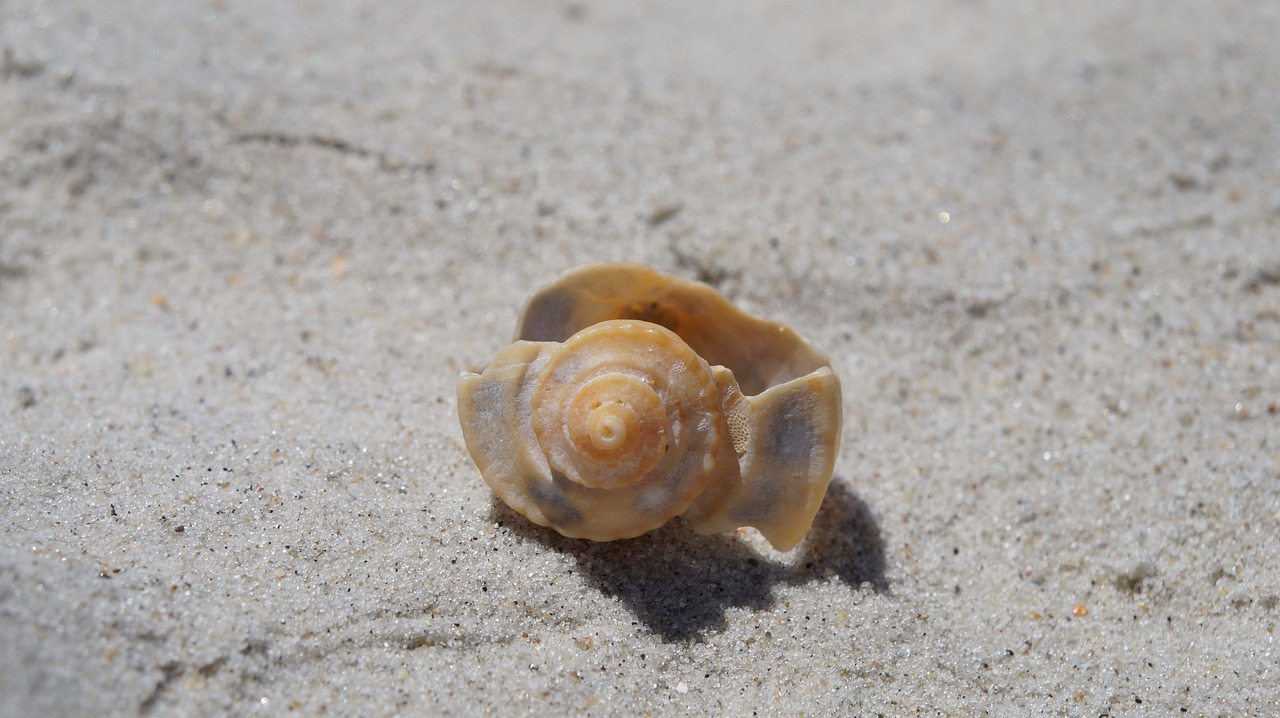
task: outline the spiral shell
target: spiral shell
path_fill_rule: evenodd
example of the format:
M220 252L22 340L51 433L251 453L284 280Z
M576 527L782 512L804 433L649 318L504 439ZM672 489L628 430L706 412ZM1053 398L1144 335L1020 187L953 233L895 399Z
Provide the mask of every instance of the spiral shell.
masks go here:
M791 329L744 314L711 288L636 265L603 264L579 269L531 297L522 315L516 342L501 352L480 374L464 373L458 384L458 409L466 444L485 481L507 504L534 522L569 536L603 541L639 536L682 514L698 533L726 532L741 526L754 526L779 550L790 550L808 530L832 475L840 429L840 389L827 361Z

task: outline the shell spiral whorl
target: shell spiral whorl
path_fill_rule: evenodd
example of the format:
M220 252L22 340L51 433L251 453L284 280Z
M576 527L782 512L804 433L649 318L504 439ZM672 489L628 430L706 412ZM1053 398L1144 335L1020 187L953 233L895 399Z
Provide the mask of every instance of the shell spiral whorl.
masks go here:
M578 485L596 489L618 489L641 481L663 462L676 459L694 443L716 443L714 383L708 366L679 337L656 325L628 320L599 323L575 335L552 352L539 376L531 402L533 430L551 468ZM691 431L700 425L712 428L709 435L693 436Z
M603 403L597 402L587 417L586 435L594 449L603 452L617 453L618 448L626 446L629 427L637 423L639 417L630 404L621 399L613 399ZM581 402L581 396L576 401Z

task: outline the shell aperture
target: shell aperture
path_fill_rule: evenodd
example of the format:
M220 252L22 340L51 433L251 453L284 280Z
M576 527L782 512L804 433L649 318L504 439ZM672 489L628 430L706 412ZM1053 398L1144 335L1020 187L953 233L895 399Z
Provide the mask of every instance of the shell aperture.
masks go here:
M518 512L567 536L602 541L639 536L682 514L699 533L728 532L740 526L755 526L778 550L789 550L804 537L822 500L833 469L841 425L839 383L826 360L791 329L744 314L712 288L637 265L604 264L576 270L531 297L523 312L515 343L503 351L480 373L465 373L458 382L458 411L467 447L486 481L498 496ZM708 354L724 363L709 363Z

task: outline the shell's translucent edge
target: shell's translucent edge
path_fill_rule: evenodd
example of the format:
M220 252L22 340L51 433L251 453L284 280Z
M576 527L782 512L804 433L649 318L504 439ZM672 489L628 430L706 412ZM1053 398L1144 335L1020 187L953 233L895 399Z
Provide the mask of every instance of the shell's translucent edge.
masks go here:
M804 538L823 500L834 469L842 421L839 381L829 368L822 368L808 375L769 389L757 396L738 399L745 407L737 409L746 424L739 429L744 447L739 453L741 481L716 490L710 487L685 515L696 532L707 534L731 531L743 525L758 529L776 550L789 551Z
M752 395L830 365L827 359L791 328L744 313L710 285L669 275L640 264L607 263L583 267L568 272L552 284L534 293L525 303L516 332L516 340L562 342L586 327L611 319L637 319L658 324L678 334L707 364L722 366L732 371L745 394Z
M514 342L479 374L463 374L458 385L459 416L467 447L486 481L504 502L533 521L571 537L603 541L638 536L682 514L699 533L718 533L749 525L759 530L776 550L788 551L802 540L819 508L832 475L841 429L840 385L827 360L792 329L742 313L710 286L669 276L640 265L606 264L577 269L529 298ZM589 416L599 402L615 400L580 387L594 381L594 387L633 386L615 399L640 413L637 421L661 424L662 456L656 462L615 459L598 470L606 473L635 465L645 474L598 482L583 474L601 457L575 459L574 480L551 467L566 462L564 435L579 436L586 430L569 424ZM643 382L661 396L666 415L648 416L660 408L636 398L635 381ZM599 381L599 376L627 376L627 381Z

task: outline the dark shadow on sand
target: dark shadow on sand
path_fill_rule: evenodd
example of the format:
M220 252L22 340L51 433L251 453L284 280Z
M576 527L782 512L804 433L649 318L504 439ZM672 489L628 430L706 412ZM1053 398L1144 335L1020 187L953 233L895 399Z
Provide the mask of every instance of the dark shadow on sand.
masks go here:
M700 536L678 520L639 538L605 543L566 538L548 529L531 524L495 498L491 518L524 538L573 557L584 575L603 593L620 599L641 623L668 641L689 641L724 628L726 609L733 607L764 611L774 604L773 588L777 584L797 585L835 577L857 589L887 590L882 535L867 505L838 478L833 481L807 538L797 549L774 562L731 536Z

